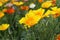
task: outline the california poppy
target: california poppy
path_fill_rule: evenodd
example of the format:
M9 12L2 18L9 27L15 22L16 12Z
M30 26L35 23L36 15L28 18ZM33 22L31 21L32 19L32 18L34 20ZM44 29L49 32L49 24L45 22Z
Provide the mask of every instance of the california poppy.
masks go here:
M30 8L27 6L21 6L21 9L24 10L28 10Z
M44 1L45 0L38 0L39 3L40 1L40 3Z
M13 14L15 10L12 8L11 8L4 10L4 11L9 14Z
M54 5L51 6L55 6L56 4L56 0L52 0L52 4Z
M60 34L58 34L56 38L56 40L60 40Z

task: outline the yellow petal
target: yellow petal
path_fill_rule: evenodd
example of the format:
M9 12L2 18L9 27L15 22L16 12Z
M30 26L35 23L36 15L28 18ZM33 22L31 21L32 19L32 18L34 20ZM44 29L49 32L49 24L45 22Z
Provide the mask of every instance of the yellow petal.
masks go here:
M25 19L24 16L23 18L19 20L20 25L21 24L24 23Z
M9 26L9 24L4 24L0 25L0 30L6 30Z
M52 7L51 9L54 11L58 10L57 9L57 7Z
M47 1L42 3L42 8L48 8L52 6L52 5L51 1Z
M13 2L13 4L19 6L25 3L21 2Z
M2 4L4 3L0 2L0 6L4 5Z
M45 11L46 10L41 8L35 11L35 15L37 15L41 17L43 15Z
M48 10L44 15L44 17L49 17L50 13L51 15L51 10Z
M2 12L0 12L0 17L1 19L4 15L4 13Z

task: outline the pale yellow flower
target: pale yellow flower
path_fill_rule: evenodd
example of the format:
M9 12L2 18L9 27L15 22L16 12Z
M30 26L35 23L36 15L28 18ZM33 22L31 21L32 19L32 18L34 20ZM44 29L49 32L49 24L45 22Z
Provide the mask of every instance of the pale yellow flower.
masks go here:
M0 30L4 30L3 31L7 29L9 26L9 24L4 24L0 25Z
M37 17L33 16L33 17L24 18L26 19L24 23L29 26L32 26L36 24L37 23L38 23Z
M41 19L36 16L32 16L30 17L25 17L20 20L19 21L20 24L24 24L30 27L36 24L37 23L39 23L37 22Z
M28 17L35 16L35 12L34 14L33 10L31 10L27 13L26 13L25 17Z
M9 0L0 0L0 6L1 6Z

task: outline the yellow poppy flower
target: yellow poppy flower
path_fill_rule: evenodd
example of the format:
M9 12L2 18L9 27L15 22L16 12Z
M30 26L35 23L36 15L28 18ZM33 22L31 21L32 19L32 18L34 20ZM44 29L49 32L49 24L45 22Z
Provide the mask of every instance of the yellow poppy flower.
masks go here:
M20 25L22 23L28 26L29 27L33 26L33 25L37 24L40 19L37 18L39 17L34 16L32 17L25 17L20 20L19 21ZM23 22L23 20L24 20L24 21Z
M47 2L43 2L41 6L43 7L41 8L48 8L52 6L52 1L45 1Z
M20 19L19 22L21 24L25 22L25 18L24 17Z
M9 26L9 24L4 24L0 25L0 30L4 30L3 31L7 29Z
M52 13L54 18L59 17L60 15L60 8L54 7L50 8L53 10L51 11L56 13Z
M41 21L43 14L45 11L46 10L41 8L36 10L31 10L27 13L26 13L25 17L21 17L23 18L19 20L20 25L21 24L24 24L25 28L27 25L29 28L38 23L40 19Z
M19 6L25 3L23 2L14 2L11 4L17 5L15 6Z
M0 0L0 6L1 6L9 0Z
M35 13L35 15L42 17L45 11L46 10L41 8L39 9L34 11Z
M1 2L5 3L9 1L10 0L0 0Z
M2 4L4 3L0 2L0 6L4 5Z
M45 17L49 17L50 14L51 16L51 10L49 10L42 16Z
M2 12L0 12L0 17L1 19L4 15L4 13Z
M41 18L41 16L37 16L34 11L35 10L31 10L25 15L26 16L19 20L20 25L21 24L24 24L26 26L27 24L28 27L32 27L34 25L38 23Z

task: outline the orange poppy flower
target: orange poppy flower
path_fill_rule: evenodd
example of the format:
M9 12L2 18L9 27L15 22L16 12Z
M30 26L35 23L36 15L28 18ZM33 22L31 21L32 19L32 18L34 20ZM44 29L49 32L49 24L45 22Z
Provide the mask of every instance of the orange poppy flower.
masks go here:
M57 12L55 15L52 16L55 18L56 18L60 16Z
M51 6L55 6L56 4L56 0L52 0L52 4L54 5Z
M56 3L56 0L52 0L52 3Z
M60 40L60 34L58 34L56 38L56 40Z
M27 6L21 6L21 9L24 10L28 10L30 8Z
M40 1L40 3L44 1L45 0L38 0L39 3Z
M3 11L9 14L12 14L16 11L12 8L8 8L10 9L4 9Z

